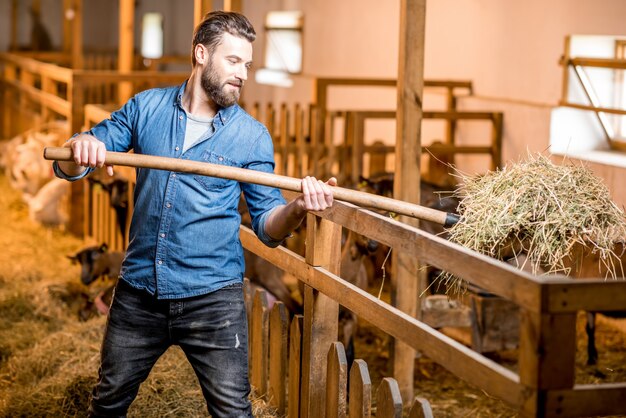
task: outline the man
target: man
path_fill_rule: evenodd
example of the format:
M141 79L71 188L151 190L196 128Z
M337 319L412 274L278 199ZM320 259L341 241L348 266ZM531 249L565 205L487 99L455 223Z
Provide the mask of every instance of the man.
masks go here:
M193 367L213 417L250 416L247 352L247 323L242 291L243 254L238 235L240 218L237 209L240 192L244 193L251 214L253 230L266 245L276 246L301 222L307 211L325 209L334 203L329 186L337 183L333 177L327 184L308 176L302 180L303 195L286 205L278 189L223 179L149 169L138 169L134 211L130 232L130 240L108 319L103 345L99 380L94 390L90 410L91 416L124 416L154 363L170 345L180 345ZM246 18L238 13L212 12L195 29L192 47L192 73L181 87L149 90L135 96L120 109L88 132L73 137L65 145L73 150L74 161L54 164L57 175L70 180L82 179L91 169L104 166L106 151L127 151L221 164L268 172L273 171L273 147L268 131L238 106L237 102L251 62L254 30ZM112 175L112 166L106 170Z

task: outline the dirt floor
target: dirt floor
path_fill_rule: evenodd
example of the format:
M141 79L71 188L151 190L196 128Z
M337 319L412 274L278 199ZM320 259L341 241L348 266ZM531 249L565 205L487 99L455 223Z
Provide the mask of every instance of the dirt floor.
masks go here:
M79 266L73 266L66 256L83 247L83 242L61 231L44 229L29 221L27 208L17 193L10 189L5 178L0 176L0 337L0 417L64 417L84 416L90 391L96 381L99 349L105 318L96 314L87 321L79 322L77 312L84 302L82 294L93 295L106 283L97 283L88 288L79 283ZM129 413L130 417L206 417L205 405L193 372L179 350L170 350L160 360L141 390ZM429 399L436 417L512 417L518 415L502 402L463 382L429 359L422 357L416 359L415 394ZM584 335L584 314L579 319L579 335L576 374L577 383L613 382L626 381L626 326L624 320L598 319L597 339L600 356L598 366L586 366L586 339ZM387 336L362 323L355 347L357 358L362 358L368 363L374 390L387 373L389 358ZM516 366L516 351L494 353L493 359L514 370ZM265 406L256 402L257 416L274 416Z

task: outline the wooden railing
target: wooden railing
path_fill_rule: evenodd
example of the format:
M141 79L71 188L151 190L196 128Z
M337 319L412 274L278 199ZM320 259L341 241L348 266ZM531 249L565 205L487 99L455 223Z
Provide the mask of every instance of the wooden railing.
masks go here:
M537 277L410 226L347 203L337 202L332 209L307 216L306 253L303 257L283 247L272 249L264 246L248 228L241 227L240 238L244 247L282 269L304 284L304 315L287 326L284 311L268 312L260 299L250 310L251 381L257 390L293 417L302 416L315 417L340 415L347 407L364 408L365 403L345 399L347 367L352 367L350 375L364 375L362 363L342 364L342 349L336 344L338 309L340 304L382 331L416 349L463 380L508 403L523 416L581 416L615 414L626 414L626 383L579 385L575 383L576 319L578 310L626 310L626 281L606 281L598 279L571 279L564 277ZM519 355L516 372L480 354L342 279L339 275L340 263L341 228L352 230L428 264L449 272L472 284L512 302L520 309ZM389 407L389 399L397 399L391 379L383 384L378 400L379 416L398 416L398 405ZM85 112L96 120L106 115L106 110L92 108ZM385 408L396 411L396 415L386 415ZM283 192L289 200L296 196L291 192ZM426 404L417 402L413 407L421 408ZM356 379L350 383L358 385L362 380ZM289 368L289 381L284 375ZM414 400L405 399L406 406Z

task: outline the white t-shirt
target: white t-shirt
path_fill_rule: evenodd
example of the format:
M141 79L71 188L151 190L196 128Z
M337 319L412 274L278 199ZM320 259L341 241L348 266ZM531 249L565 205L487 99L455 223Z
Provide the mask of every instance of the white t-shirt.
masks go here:
M214 118L203 118L187 113L187 120L183 148L183 153L196 144L211 137L214 132L214 129L212 123Z

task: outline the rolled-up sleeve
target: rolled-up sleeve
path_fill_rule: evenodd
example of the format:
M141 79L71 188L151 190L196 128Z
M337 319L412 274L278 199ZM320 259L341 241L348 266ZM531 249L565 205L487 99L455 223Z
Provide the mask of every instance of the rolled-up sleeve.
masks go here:
M278 188L247 183L242 183L242 187L251 218L252 222L252 229L260 240L266 245L270 247L276 247L282 242L282 238L278 240L271 237L266 233L265 228L268 219L270 215L277 207L286 203L285 199ZM264 130L256 142L252 152L253 156L245 168L269 173L273 173L274 169L273 146L271 138L267 130Z
M137 96L135 96L119 109L111 114L110 118L103 120L88 131L82 132L96 138L104 143L107 150L125 152L131 148L133 127L137 105ZM95 170L89 167L79 175L73 176L69 176L61 170L57 162L53 161L53 172L58 177L70 181L75 181L85 177ZM80 134L76 133L70 139L70 140Z

